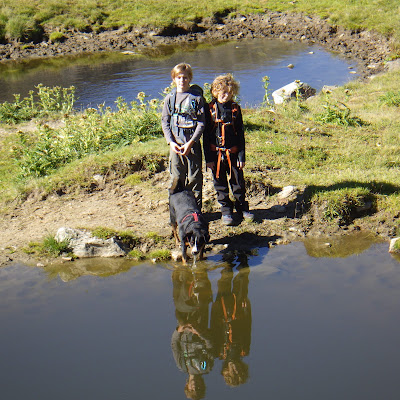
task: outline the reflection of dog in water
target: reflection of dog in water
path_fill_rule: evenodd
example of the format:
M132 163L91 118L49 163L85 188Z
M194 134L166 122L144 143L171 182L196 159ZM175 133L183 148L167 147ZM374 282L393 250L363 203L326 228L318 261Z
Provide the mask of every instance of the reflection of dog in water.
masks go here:
M208 228L208 224L201 212L192 191L186 190L182 190L178 181L174 181L170 189L169 201L170 217L170 221L177 246L180 241L182 252L182 260L185 265L187 262L187 248L191 247L191 254L196 257L203 258L204 249L210 238Z

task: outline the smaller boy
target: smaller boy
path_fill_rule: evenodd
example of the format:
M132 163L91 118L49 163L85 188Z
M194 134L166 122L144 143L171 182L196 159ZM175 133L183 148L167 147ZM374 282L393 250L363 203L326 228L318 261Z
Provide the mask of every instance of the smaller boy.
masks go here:
M202 186L203 182L202 167L202 157L200 139L203 133L205 126L205 119L204 106L202 94L196 90L197 86L191 86L190 83L193 75L191 65L182 63L175 66L171 72L171 77L176 89L166 96L162 113L162 127L165 138L170 148L169 166L170 168L171 182L180 180L180 187L193 191L200 209L202 205Z
M214 187L217 193L217 198L221 208L222 220L225 225L234 225L233 214L233 207L235 206L239 219L253 220L254 216L249 211L249 206L245 198L245 184L243 170L245 163L245 143L243 122L241 108L233 99L239 91L239 85L231 74L218 76L211 85L211 92L213 99L209 105L211 116L211 127L203 136L203 142L206 166L212 170L213 175ZM229 196L229 187L231 190L235 201L234 205Z

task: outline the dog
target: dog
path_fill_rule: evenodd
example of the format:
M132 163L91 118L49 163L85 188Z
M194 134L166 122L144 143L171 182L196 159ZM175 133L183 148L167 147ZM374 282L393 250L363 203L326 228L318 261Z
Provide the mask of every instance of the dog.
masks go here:
M193 192L189 190L181 189L176 185L171 187L169 197L170 222L172 227L172 230L177 246L180 242L182 253L182 261L186 266L188 258L187 249L190 246L192 256L199 257L200 260L203 259L204 249L210 238L208 224L201 212L198 205Z

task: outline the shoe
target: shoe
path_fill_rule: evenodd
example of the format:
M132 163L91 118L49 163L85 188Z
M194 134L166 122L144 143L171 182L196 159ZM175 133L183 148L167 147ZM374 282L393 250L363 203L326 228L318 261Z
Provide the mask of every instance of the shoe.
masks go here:
M254 216L251 212L247 211L244 211L243 214L243 219L248 221L252 221L254 220Z
M227 226L231 226L234 225L234 221L231 215L222 215L222 220L223 224Z

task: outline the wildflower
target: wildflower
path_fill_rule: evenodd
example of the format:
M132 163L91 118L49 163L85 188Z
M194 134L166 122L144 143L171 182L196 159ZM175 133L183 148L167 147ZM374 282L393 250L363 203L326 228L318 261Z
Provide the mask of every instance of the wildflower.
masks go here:
M137 99L141 101L146 97L145 93L142 91L137 94Z

